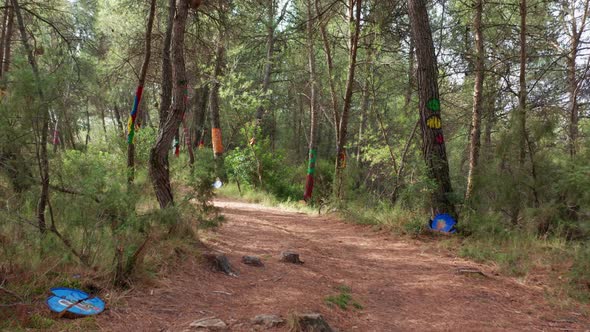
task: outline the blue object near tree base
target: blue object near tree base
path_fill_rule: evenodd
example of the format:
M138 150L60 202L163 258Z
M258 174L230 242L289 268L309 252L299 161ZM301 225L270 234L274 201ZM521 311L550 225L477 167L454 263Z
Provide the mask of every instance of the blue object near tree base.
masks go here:
M48 298L46 302L51 311L62 314L65 310L68 313L80 316L87 316L99 314L105 309L105 303L99 298L90 295L80 290L62 287L52 288L50 293L54 294Z
M222 187L223 185L222 181L221 181L218 177L214 183L213 182L213 187L216 189L218 189Z
M429 221L429 226L432 230L447 233L456 233L456 227L455 229L456 222L452 216L448 214L437 214L434 219Z

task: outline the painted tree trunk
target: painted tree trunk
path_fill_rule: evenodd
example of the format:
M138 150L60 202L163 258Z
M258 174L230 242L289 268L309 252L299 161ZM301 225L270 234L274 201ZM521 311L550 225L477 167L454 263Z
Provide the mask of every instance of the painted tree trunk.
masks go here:
M456 216L455 206L451 201L449 196L453 192L450 177L442 126L439 94L438 87L438 75L436 59L426 4L426 0L408 0L408 6L412 31L416 49L417 71L417 80L419 96L420 125L422 133L422 152L427 166L428 176L437 184L431 198L432 215L439 213L449 213Z
M475 0L474 6L475 10L473 25L475 36L475 46L476 50L475 59L475 78L473 100L472 119L470 135L469 166L465 199L467 200L471 197L474 187L474 179L476 175L476 170L479 162L481 141L481 125L483 93L484 69L484 51L482 25L483 0Z
M225 51L223 43L223 32L220 32L220 34L216 49L215 66L213 74L213 82L210 91L209 104L211 127L212 143L214 156L216 160L216 172L219 177L222 172L222 159L224 151L220 119L220 99L219 94L220 84L219 80L222 74L224 61Z
M314 44L314 33L315 13L313 12L311 0L307 0L307 41L308 61L310 85L310 112L311 116L309 150L308 168L307 173L303 200L310 201L313 194L315 170L317 159L318 125L318 110L317 95L318 91L317 86L316 68Z
M349 8L349 23L350 29L348 73L347 78L343 106L340 119L338 126L338 141L337 146L335 174L334 178L335 184L334 189L334 193L337 198L342 198L343 193L344 173L348 157L345 148L347 142L348 122L352 99L355 75L358 44L361 28L362 0L349 0L348 6Z
M142 66L133 106L128 122L128 152L127 150L128 183L132 183L134 181L135 173L135 151L134 138L138 113L140 112L139 108L141 101L151 54L151 38L156 6L156 0L152 0L150 6L148 19L145 36L145 52L144 61Z
M153 187L158 201L161 208L166 208L174 205L174 201L170 181L169 170L167 160L169 148L176 133L179 127L185 112L185 99L187 87L184 54L184 43L185 29L189 6L188 0L179 0L174 18L173 26L172 47L173 69L173 89L174 97L172 107L167 115L166 120L159 129L158 135L155 143L150 152L150 159L149 172Z

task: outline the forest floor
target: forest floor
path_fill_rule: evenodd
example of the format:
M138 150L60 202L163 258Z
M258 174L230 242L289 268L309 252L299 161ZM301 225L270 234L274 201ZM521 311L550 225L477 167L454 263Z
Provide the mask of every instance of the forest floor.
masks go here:
M332 216L315 216L226 199L219 199L215 202L226 218L219 228L205 232L200 236L207 245L226 254L239 276L233 277L212 271L197 260L187 260L173 273L153 287L134 290L124 301L97 317L97 325L105 331L191 331L190 322L208 317L216 317L227 323L230 331L288 331L288 324L267 329L253 324L251 320L259 314L275 314L287 319L294 313L321 313L328 323L338 331L590 331L590 319L585 313L588 307L560 309L549 304L541 287L521 284L516 279L498 275L493 266L477 264L457 257L450 252L441 251L419 240L404 239L364 226L343 222ZM299 253L304 264L298 265L280 262L281 252L290 249ZM265 267L252 267L241 263L242 255L256 255L263 260ZM340 303L351 297L347 310L326 302L330 295ZM476 269L484 274L457 272L465 268Z

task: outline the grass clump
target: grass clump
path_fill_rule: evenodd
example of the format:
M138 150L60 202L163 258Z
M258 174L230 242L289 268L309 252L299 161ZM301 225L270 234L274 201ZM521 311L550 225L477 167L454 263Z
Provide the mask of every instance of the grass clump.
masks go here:
M352 295L352 291L350 287L343 285L335 288L340 293L336 295L327 296L325 299L325 303L330 306L336 306L343 310L347 310L350 305L355 309L360 310L364 308L360 303L353 299Z

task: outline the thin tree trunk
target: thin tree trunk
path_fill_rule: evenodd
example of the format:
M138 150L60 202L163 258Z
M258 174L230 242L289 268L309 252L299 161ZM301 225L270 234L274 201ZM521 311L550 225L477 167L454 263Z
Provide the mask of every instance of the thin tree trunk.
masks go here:
M311 200L313 194L315 170L317 159L318 125L318 121L317 84L314 42L314 33L315 13L313 12L311 0L307 0L307 40L308 62L310 86L310 112L311 116L308 166L304 194L304 199L306 202Z
M408 7L410 16L411 26L416 48L417 72L417 79L419 94L420 123L422 131L423 142L422 146L423 154L428 170L428 176L433 179L437 186L431 197L432 213L449 213L456 216L455 205L449 200L452 188L440 113L440 103L438 87L438 76L437 63L426 5L426 0L408 0Z
M349 52L348 74L346 83L346 87L343 106L340 121L338 125L338 138L335 177L335 182L334 193L337 198L342 198L343 190L343 172L346 166L346 161L347 155L345 150L348 128L348 121L353 92L359 36L360 36L361 24L362 0L349 0L349 21L350 29Z
M527 8L527 4L526 0L520 0L519 8L520 14L520 61L519 84L519 92L518 99L519 101L517 121L517 132L520 151L519 162L521 166L524 164L526 151L526 116L527 98L526 75L527 54L526 43L526 30Z
M486 89L486 97L484 98L485 104L484 112L485 116L484 117L485 121L484 136L483 157L485 161L489 161L493 158L492 143L492 133L496 120L496 113L495 104L497 96L497 91L495 77L494 80L491 84L491 86Z
M206 126L206 115L208 108L209 88L208 84L202 87L201 87L195 92L195 96L194 107L195 107L193 121L193 145L202 148L204 144L204 134Z
M2 69L2 65L1 65L4 61L4 51L5 47L6 39L7 22L9 18L9 11L11 10L10 5L10 0L6 0L5 4L5 8L3 9L3 13L1 22L0 45L0 78L1 78L3 74Z
M133 108L130 114L128 125L128 157L127 161L128 173L128 183L132 183L134 181L135 169L135 147L134 143L135 125L136 119L140 111L139 108L141 101L151 55L151 38L156 6L156 0L151 0L149 15L147 25L145 37L145 54L144 61L142 66L137 89L136 92Z
M159 126L161 129L166 121L168 112L172 102L172 75L171 52L171 45L174 16L176 12L176 0L169 0L169 6L168 19L163 43L162 58L162 91L159 112Z
M474 179L480 156L481 136L481 122L483 94L484 68L484 46L482 25L483 0L475 0L474 6L475 8L475 15L473 25L475 36L475 45L476 49L475 60L475 78L473 100L472 120L470 136L469 163L469 167L465 197L466 201L470 199L474 188Z
M220 31L216 54L215 66L213 74L213 82L210 90L209 101L212 146L215 160L215 175L220 178L225 178L224 174L223 165L224 164L223 157L224 150L220 117L220 98L219 96L220 84L219 80L223 72L225 53L223 34L223 31ZM257 164L257 171L260 184L262 180L261 173L261 165L256 155L256 151L253 151ZM250 145L252 149L254 148Z
M85 148L87 148L89 143L91 139L90 131L91 131L90 117L89 110L88 99L87 97L86 104L86 131Z
M578 30L575 5L576 7L576 1L567 1L567 2L570 7L571 18L571 42L569 54L567 60L568 91L570 96L569 125L569 140L568 142L570 155L573 159L577 153L577 144L579 133L579 129L578 127L580 111L579 112L578 94L580 87L580 80L577 76L576 64L578 56L581 36L585 31L587 18L589 14L589 5L590 1L586 0L584 4L584 11L582 15L579 29Z
M264 68L262 90L265 94L269 91L272 68L274 54L275 32L275 0L268 0L267 25L267 43L266 56ZM262 122L266 112L264 107L260 106L257 110L256 117L257 124L262 130L262 137L266 137L270 134L267 126Z
M160 128L156 142L150 152L150 162L149 173L160 207L165 208L174 205L174 201L170 183L169 170L167 162L168 150L183 118L185 112L187 83L185 67L184 52L183 48L186 22L188 15L189 4L187 0L179 0L176 10L176 14L174 18L172 42L174 98L172 108L168 113L165 123Z
M47 228L45 213L49 198L49 165L47 149L47 139L49 132L49 111L45 102L38 67L32 48L28 41L27 33L18 0L12 0L13 7L17 20L23 45L36 82L36 89L41 104L39 117L41 121L40 129L37 127L38 133L38 157L41 182L41 189L36 212L37 216L38 228L43 235ZM36 120L36 125L38 127L39 120Z
M221 158L223 155L223 144L221 132L220 113L220 101L219 94L220 84L219 80L222 74L225 54L225 51L223 43L223 32L220 32L219 40L217 44L215 60L215 66L213 74L213 81L209 97L209 107L211 119L213 150L215 158Z
M417 129L420 124L420 120L416 122L416 123L407 141L402 154L400 164L396 174L396 178L395 185L394 189L392 193L392 202L396 202L399 190L402 186L402 182L403 172L405 168L406 161L409 149L417 131Z
M124 128L121 119L120 111L118 106L119 105L115 104L113 110L114 115L117 126L119 129L121 134L125 133L124 132Z
M2 71L3 75L9 72L11 61L11 46L13 32L14 20L14 8L9 8L7 23L6 34L5 36L4 49L0 51L3 52L3 61L0 65L2 66Z
M414 72L415 62L414 57L415 45L413 36L410 34L409 40L408 67L408 81L404 98L405 99L403 108L405 113L407 111L410 104L414 89L415 85L415 77Z
M369 109L370 101L370 93L369 88L374 75L373 64L373 44L376 37L374 31L371 35L366 37L364 46L365 46L367 54L366 57L366 78L363 85L362 92L362 96L359 127L357 143L356 160L357 165L360 165L361 160L361 156L363 141L364 130L366 125L367 117L367 113Z
M339 137L340 133L339 129L340 117L339 98L336 90L336 86L334 74L334 67L331 49L327 32L327 26L329 22L329 18L321 18L319 25L322 38L323 46L326 59L326 65L328 73L329 86L332 105L332 112L335 134L335 141L337 146L340 139ZM315 0L316 13L321 13L323 12L320 7L320 0Z

